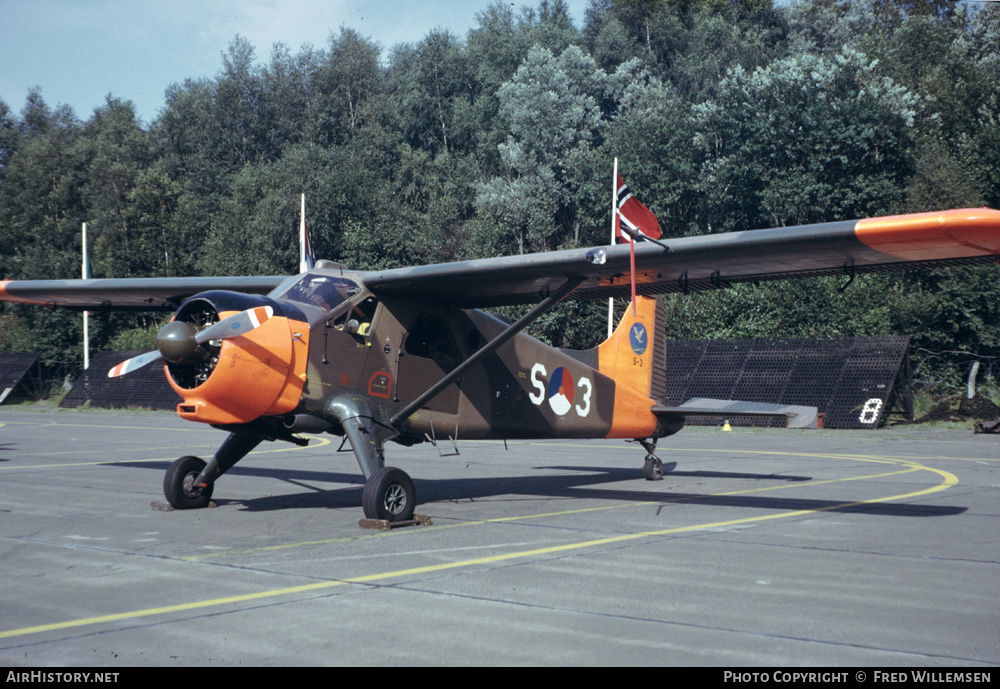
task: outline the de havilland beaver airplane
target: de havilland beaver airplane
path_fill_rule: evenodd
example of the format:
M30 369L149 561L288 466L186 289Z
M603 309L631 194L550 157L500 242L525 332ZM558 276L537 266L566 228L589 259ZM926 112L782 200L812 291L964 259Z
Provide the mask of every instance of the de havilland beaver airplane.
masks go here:
M417 496L407 473L384 465L384 444L390 440L406 445L448 437L478 439L611 438L638 440L646 450L645 478L658 479L663 469L654 452L657 439L679 432L686 417L719 414L692 402L673 408L665 405L665 334L657 294L725 288L741 282L861 273L998 261L1000 254L1000 210L965 209L633 243L637 297L610 338L591 350L573 351L550 347L520 331L563 299L602 299L630 295L630 246L619 245L373 271L355 271L328 260L297 276L0 281L0 300L79 309L177 309L173 319L157 336L157 350L119 364L108 375L117 376L161 358L170 384L181 397L177 415L230 432L209 462L190 456L177 459L165 473L164 494L175 508L206 507L218 479L265 439L307 444L299 432L327 432L347 438L366 480L362 500L365 517L399 522L411 519ZM536 304L511 325L479 309L511 304Z

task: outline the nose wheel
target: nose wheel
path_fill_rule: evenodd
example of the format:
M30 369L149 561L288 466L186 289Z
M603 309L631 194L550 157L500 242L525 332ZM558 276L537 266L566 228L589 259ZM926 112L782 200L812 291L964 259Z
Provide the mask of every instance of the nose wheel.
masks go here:
M366 482L362 502L365 518L398 522L412 520L416 504L416 496L414 484L408 475L402 470L391 467L382 467L375 471Z
M198 457L186 456L180 458L171 464L164 477L164 494L169 503L176 509L195 509L208 507L213 492L214 484L210 482L205 485L196 485L195 480L201 473L207 464Z

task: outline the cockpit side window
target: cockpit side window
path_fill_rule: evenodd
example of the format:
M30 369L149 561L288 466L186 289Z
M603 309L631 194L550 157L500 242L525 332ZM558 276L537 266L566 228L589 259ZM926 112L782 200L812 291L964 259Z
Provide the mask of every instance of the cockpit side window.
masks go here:
M452 338L450 329L443 319L427 314L420 314L410 327L405 343L405 350L407 354L430 359L436 362L445 372L449 372L455 368L461 360L460 354L456 345Z
M354 282L341 278L320 275L308 273L283 292L272 296L296 302L316 306L326 311L332 310L358 292L359 288Z
M333 325L336 329L345 330L356 335L367 337L371 336L372 325L378 304L378 300L373 297L367 297L335 318Z

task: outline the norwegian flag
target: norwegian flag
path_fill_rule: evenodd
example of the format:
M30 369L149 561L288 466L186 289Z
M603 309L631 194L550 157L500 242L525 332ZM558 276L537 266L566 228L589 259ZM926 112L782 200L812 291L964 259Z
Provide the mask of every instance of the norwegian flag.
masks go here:
M621 229L621 225L639 234L638 241L643 241L642 236L658 240L662 234L659 224L653 213L634 196L625 184L620 174L617 174L617 208L620 224L616 223L616 243L632 242L632 237Z

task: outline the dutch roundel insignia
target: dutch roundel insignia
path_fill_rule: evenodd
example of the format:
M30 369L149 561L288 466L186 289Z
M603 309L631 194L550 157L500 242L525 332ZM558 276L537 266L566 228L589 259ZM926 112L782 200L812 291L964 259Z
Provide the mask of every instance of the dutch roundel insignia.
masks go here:
M574 399L574 382L571 373L563 367L559 367L553 372L548 385L548 398L550 406L555 413L561 416L566 414L572 407Z

